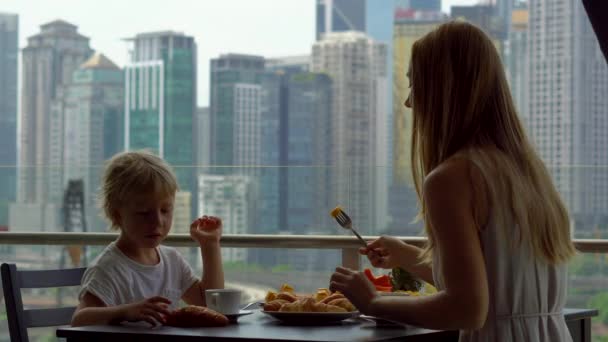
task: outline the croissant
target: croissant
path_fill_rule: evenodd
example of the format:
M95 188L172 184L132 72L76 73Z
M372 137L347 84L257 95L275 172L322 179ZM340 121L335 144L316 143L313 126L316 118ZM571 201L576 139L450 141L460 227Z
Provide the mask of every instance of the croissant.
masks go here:
M347 312L347 310L343 308L338 306L321 303L315 303L314 307L313 312L335 312L333 313L342 312Z
M279 311L282 312L304 312L303 306L301 302L299 302L295 301L297 302L283 304L280 308Z
M320 301L322 303L327 304L332 301L336 299L345 298L344 295L343 295L339 293L335 293L327 297Z
M216 327L228 325L229 321L227 317L222 314L208 308L199 306L190 305L174 311L168 316L166 325L178 327Z
M296 301L297 299L298 298L294 295L290 293L286 292L280 292L280 293L276 295L275 299L282 299L292 303Z
M328 297L330 295L329 290L325 289L318 289L316 293L312 296L315 300L315 301L319 302L324 299Z
M264 310L267 311L279 311L279 310L283 304L285 304L289 303L288 301L281 299L275 299L275 300L268 302L264 304Z
M356 311L356 309L352 303L346 298L338 298L340 299L335 299L329 302L328 305L331 305L340 307L345 309L346 311L351 312Z

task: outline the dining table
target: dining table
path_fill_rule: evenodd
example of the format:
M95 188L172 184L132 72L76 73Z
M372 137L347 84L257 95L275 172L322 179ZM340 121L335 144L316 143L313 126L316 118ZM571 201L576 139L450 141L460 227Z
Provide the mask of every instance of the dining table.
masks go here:
M98 325L78 327L63 326L56 329L56 336L65 339L69 342L84 341L109 341L113 342L126 341L130 342L145 341L238 341L267 341L271 342L282 341L305 341L309 342L350 341L458 341L458 331L449 331L431 330L413 326L375 320L371 318L363 316L354 317L343 321L326 324L306 325L296 325L284 323L269 316L258 310L253 310L252 314L240 317L237 321L224 327L206 328L182 328L166 326L153 327L132 324L120 325ZM597 316L598 311L593 309L564 309L564 315L574 341L591 342L590 320L593 316Z
M183 328L166 326L152 327L140 325L100 325L77 327L59 327L56 332L56 337L65 338L68 342L83 341L127 341L131 342L140 341L211 341L215 342L224 341L273 341L299 341L316 342L339 341L444 341L457 340L459 334L455 331L441 331L425 329L396 323L392 324L385 322L380 325L372 319L363 317L355 317L342 321L325 324L305 325L299 325L287 324L268 316L259 310L254 310L252 314L240 317L236 322L223 327L203 328Z

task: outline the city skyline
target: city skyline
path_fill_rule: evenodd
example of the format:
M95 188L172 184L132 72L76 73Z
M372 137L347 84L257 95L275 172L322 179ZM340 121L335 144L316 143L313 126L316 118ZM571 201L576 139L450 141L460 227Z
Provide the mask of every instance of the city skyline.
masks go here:
M41 25L59 19L64 20L78 26L81 33L91 39L91 47L96 51L102 53L122 68L129 63L127 44L122 39L144 32L153 32L170 30L183 33L194 38L199 47L197 64L198 68L198 79L197 106L204 107L209 106L209 61L226 53L237 53L259 55L269 58L276 58L295 55L310 54L310 49L315 40L315 30L316 0L293 0L287 1L265 0L248 1L238 0L189 2L185 0L174 1L169 8L159 1L134 0L126 3L115 0L105 1L103 6L84 5L79 0L61 0L50 2L40 2L33 0L3 0L3 12L19 14L19 49L25 48L28 37L37 33ZM442 11L447 13L452 5L474 5L479 0L442 0ZM146 7L146 17L135 20L129 15L123 15L119 13L137 13ZM276 13L287 13L296 15L276 16ZM288 31L277 30L277 27L289 27ZM206 17L200 13L214 13ZM107 25L110 17L113 25ZM247 34L241 32L246 26Z

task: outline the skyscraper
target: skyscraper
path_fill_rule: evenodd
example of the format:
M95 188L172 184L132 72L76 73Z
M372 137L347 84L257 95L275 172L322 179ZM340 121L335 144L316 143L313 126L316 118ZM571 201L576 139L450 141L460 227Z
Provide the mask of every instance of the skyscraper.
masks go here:
M377 203L381 197L386 195L386 189L379 185L380 179L386 179L385 172L378 172L378 166L386 165L386 155L387 147L382 145L386 143L386 127L380 124L385 122L385 102L377 95L386 92L386 45L374 41L362 32L337 32L325 35L323 40L316 42L313 46L313 72L326 73L332 78L332 92L333 96L331 125L332 129L332 180L330 186L332 190L332 203L344 205L351 214L353 219L366 233L375 233L385 217L382 212L383 203Z
M130 43L131 60L125 68L125 150L149 149L158 154L174 167L181 189L185 191L195 190L194 175L195 171L192 167L194 162L193 141L194 121L196 109L197 73L196 63L197 59L197 46L193 37L171 31L142 33L126 40Z
M507 70L511 92L517 108L522 118L527 117L521 112L528 111L527 97L528 87L526 74L528 70L526 66L527 57L528 31L528 23L529 13L526 5L521 5L521 7L515 8L512 13L512 21L510 31L510 36L508 41L509 49L505 63Z
M417 213L416 197L411 170L411 150L412 118L411 109L405 107L404 103L409 92L409 81L407 77L413 43L439 25L443 20L443 15L435 12L434 19L419 19L414 16L410 18L400 18L395 22L393 48L394 46L393 63L393 111L394 115L392 124L393 134L393 173L392 182L389 189L390 203L389 211L391 219L390 230L394 233L405 235L409 234L416 235L422 230L418 227L410 224Z
M103 162L123 150L124 112L124 82L122 70L104 55L100 53L95 53L73 73L71 84L59 87L56 99L51 102L51 122L53 128L50 133L50 145L60 147L51 151L50 161L52 165L59 165L63 167L54 167L50 172L49 183L50 193L54 201L61 201L64 189L70 180L83 180L85 196L84 201L88 226L100 231L106 227L98 219L96 207L96 197L100 183Z
M245 165L249 160L259 164L259 160L252 159L253 154L260 155L253 149L260 148L253 145L252 139L259 139L254 133L259 131L255 121L239 122L239 117L250 117L258 115L260 102L259 75L264 72L264 58L257 56L227 54L211 60L210 91L211 147L211 165L231 166L236 165ZM217 172L231 172L227 169L216 169ZM249 106L244 106L246 101Z
M398 0L377 0L375 1L367 1L366 15L367 33L370 37L379 42L386 44L387 48L387 75L392 75L393 71L392 61L393 55L393 39L394 15ZM387 125L387 144L388 148L387 152L386 179L388 184L392 184L392 177L393 131L388 127L392 127L393 115L393 101L392 97L393 89L393 81L389 80L385 94L378 94L386 100L386 122L380 124Z
M281 145L283 149L281 165L288 166L281 175L281 224L286 230L297 234L318 233L322 228L327 226L328 220L327 210L335 204L328 201L330 197L329 177L331 169L327 167L332 164L331 155L331 128L332 83L330 77L325 74L301 72L286 76L286 99L287 109L284 121L282 134L283 138Z
M18 201L22 203L44 203L57 195L49 193L49 163L51 154L63 146L51 145L49 140L51 131L55 126L51 125L50 118L51 102L56 99L58 89L71 82L73 73L93 52L89 46L89 38L78 33L76 26L61 20L57 20L41 26L41 32L28 38L28 45L23 50L22 105L20 146L18 181Z
M451 14L452 18L465 20L481 28L492 40L500 55L505 59L506 47L505 48L508 38L508 31L509 27L505 28L504 23L505 19L497 15L498 8L494 5L486 4L476 4L478 5L466 6L451 6Z
M216 216L222 218L223 234L248 234L251 221L250 216L253 210L252 207L255 201L251 190L252 182L248 176L240 175L214 175L204 174L198 176L199 188L198 213L201 214ZM248 254L248 250L244 248L222 248L222 258L224 262L247 261Z
M18 15L14 14L10 14L0 13L0 146L4 146L0 151L0 226L4 226L8 225L8 219L9 203L14 201L16 193L17 137L17 78L18 38Z
M323 34L334 32L355 31L366 32L366 0L317 0L316 15L316 39L320 40Z
M199 168L199 173L202 172L202 166L209 166L211 159L210 152L211 154L211 124L209 107L199 107L197 110L194 126L196 127L196 133L194 136L194 149L196 158L195 159L195 163Z
M608 208L608 175L602 166L608 164L608 91L608 68L600 50L598 42L581 3L569 0L530 0L529 5L529 17L527 61L528 109L525 113L528 127L542 158L550 167L554 181L569 209L571 216L576 222L576 233L579 237L598 223L606 224Z
M441 12L441 0L393 0L396 2L396 6L399 11L404 11L411 10L416 11Z

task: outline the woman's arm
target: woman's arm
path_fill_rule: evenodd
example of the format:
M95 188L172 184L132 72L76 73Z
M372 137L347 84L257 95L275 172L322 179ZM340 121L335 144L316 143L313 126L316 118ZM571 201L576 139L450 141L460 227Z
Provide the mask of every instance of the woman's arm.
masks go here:
M482 327L486 319L488 308L488 288L485 264L474 213L473 206L485 207L478 203L479 197L474 195L474 191L483 181L480 174L470 167L469 162L463 159L455 159L441 166L429 175L425 181L423 194L427 210L427 218L433 232L436 245L434 253L438 253L441 266L445 289L434 295L422 298L377 298L371 308L373 314L426 327L440 329L455 329L474 330Z
M426 178L423 191L429 223L431 227L436 245L433 253L439 253L439 260L441 264L444 289L433 295L422 297L386 297L378 296L371 285L361 273L350 273L340 270L332 276L332 288L343 292L362 312L376 316L432 329L460 330L474 330L483 326L487 316L489 296L484 259L478 234L476 221L473 215L473 206L476 205L471 181L482 181L480 174L472 178L469 173L469 163L465 160L455 160L441 166Z

